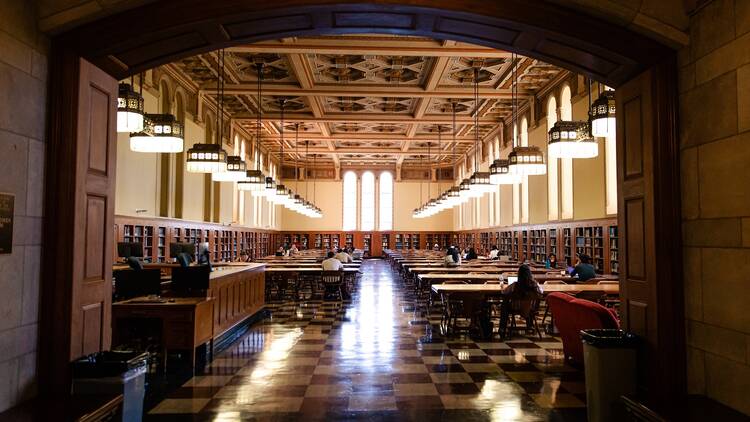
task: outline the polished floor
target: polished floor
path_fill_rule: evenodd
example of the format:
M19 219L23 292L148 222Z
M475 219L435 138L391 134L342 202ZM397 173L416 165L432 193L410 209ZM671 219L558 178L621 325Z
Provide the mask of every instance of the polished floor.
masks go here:
M252 327L247 334L213 360L205 371L189 380L147 411L146 420L234 421L247 420L490 420L494 421L585 420L585 393L582 373L564 364L560 339L518 336L506 342L476 342L464 336L442 337L438 331L439 313L428 315L416 310L413 296L404 290L399 278L384 261L372 260L362 264L363 274L352 300L342 304L335 302L284 303L269 305L270 317Z

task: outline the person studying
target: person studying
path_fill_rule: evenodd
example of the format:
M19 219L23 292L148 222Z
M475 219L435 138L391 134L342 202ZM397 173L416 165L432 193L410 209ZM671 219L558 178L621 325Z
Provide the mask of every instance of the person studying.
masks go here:
M322 261L322 266L323 270L328 271L338 271L343 270L343 264L339 260L334 257L334 254L331 250L327 255L327 259Z
M494 245L492 246L487 258L491 260L495 260L498 259L499 253L498 247Z
M596 277L595 269L591 263L591 259L588 255L584 254L577 254L576 264L572 271L570 271L570 276L577 277L580 282L586 281Z
M342 263L349 263L353 262L353 258L346 252L342 249L338 249L338 252L334 257Z

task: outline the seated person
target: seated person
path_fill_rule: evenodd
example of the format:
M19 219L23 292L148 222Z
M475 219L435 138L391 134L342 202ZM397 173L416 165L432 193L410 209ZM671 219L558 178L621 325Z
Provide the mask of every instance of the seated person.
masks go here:
M434 252L435 251L439 251L440 249L439 245L436 242L433 247Z
M531 296L535 294L541 296L542 294L542 287L537 283L529 266L523 263L518 270L518 278L516 282L505 287L502 292L503 295L519 296Z
M343 270L343 264L339 260L334 257L334 253L330 250L327 255L327 259L322 261L322 266L323 270L328 271L338 271Z
M353 258L347 252L342 249L339 249L337 255L336 253L334 257L342 263L349 263L353 262Z
M277 250L275 254L275 256L285 256L285 250L283 246L280 246Z
M579 282L586 281L596 277L595 269L591 263L591 259L588 255L584 254L577 254L576 264L574 268L570 273L571 276L577 276Z
M492 246L487 258L491 260L493 260L498 259L499 253L498 247L494 245Z
M552 254L549 254L545 263L545 267L548 269L553 269L557 268L557 263L556 256L554 253L550 253Z
M298 253L299 251L296 244L292 244L291 248L289 250L289 256L292 256Z
M446 255L444 259L445 265L449 267L458 267L461 263L461 258L456 248L451 247L446 250Z
M476 252L475 248L471 247L468 251L465 258L467 261L470 260L478 259L478 256Z

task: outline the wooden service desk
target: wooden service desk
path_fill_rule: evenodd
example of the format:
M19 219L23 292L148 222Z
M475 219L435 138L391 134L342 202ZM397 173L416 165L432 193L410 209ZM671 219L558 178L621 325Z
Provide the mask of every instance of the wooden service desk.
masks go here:
M166 368L167 350L188 350L191 363L195 367L195 349L200 346L212 340L214 335L213 326L214 298L172 298L167 301L157 302L149 302L144 298L136 298L125 301L117 302L112 305L113 334L113 344L121 344L130 341L132 335L138 336L136 332L131 334L128 325L135 319L150 319L159 320L161 324L161 340L160 345L163 368Z
M242 265L221 266L210 273L209 289L201 297L166 297L159 301L150 301L145 298L139 298L113 303L112 309L114 345L127 342L129 337L128 322L134 319L157 319L161 321L161 348L163 353L169 350L190 350L191 363L195 364L195 348L220 337L238 324L261 310L265 303L265 280L264 276L265 264L249 263Z

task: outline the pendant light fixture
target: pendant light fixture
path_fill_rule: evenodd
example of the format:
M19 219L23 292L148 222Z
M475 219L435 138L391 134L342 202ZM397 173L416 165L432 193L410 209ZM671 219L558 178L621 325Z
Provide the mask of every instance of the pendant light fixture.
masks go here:
M460 188L458 186L454 186L449 189L447 193L447 207L453 207L459 205L461 202ZM453 146L453 150L452 159L456 158L456 146L457 142L456 139L457 131L456 120L457 104L456 100L451 102L452 108L452 128ZM455 166L454 169L455 172Z
M614 91L610 90L605 87L597 99L590 107L591 131L593 136L600 137L614 136L616 131L616 107Z
M227 155L221 146L223 137L223 132L221 102L222 86L223 82L222 78L223 70L219 62L219 71L217 71L217 88L216 92L217 98L217 113L216 127L217 143L196 143L187 151L186 170L192 173L221 173L227 171ZM223 57L220 51L219 58Z
M511 185L521 183L521 176L510 172L509 163L509 159L496 159L490 167L490 182L495 185Z
M257 107L256 130L256 142L254 151L256 164L256 170L247 170L246 176L246 180L238 183L238 189L245 191L251 191L253 196L265 196L266 192L266 177L262 172L260 162L260 156L262 113L262 84L264 63L260 61L256 63L257 75Z
M224 172L212 172L212 180L218 182L238 182L246 180L247 172L246 164L243 157L236 155L229 155L227 158L227 166ZM219 129L218 145L222 145L224 136L224 100L225 68L225 51L222 49L217 52L217 62L219 74L219 88L217 98L217 126ZM236 140L229 140L233 142Z
M548 151L550 158L576 158L580 159L597 157L598 153L598 144L591 134L591 127L590 122L584 121L557 121L548 132ZM589 78L588 94L590 110L591 108L591 81Z
M474 172L469 179L469 196L478 198L487 193L491 192L494 188L490 183L490 174L487 172L480 172L479 169L480 156L479 151L480 142L479 129L479 77L481 65L474 65L474 101L475 105L474 114L474 132L475 136L474 147Z
M276 184L276 190L272 200L277 204L285 205L293 199L293 195L290 195L290 191L282 183ZM284 147L284 115L286 99L282 97L279 101L281 115L280 136L280 163L279 168L281 173L283 173Z
M140 74L140 83L139 92L135 92L134 87L134 78L131 76L130 84L124 83L120 83L118 87L117 131L120 133L129 133L140 132L144 130L144 100L142 95L143 83L143 74Z
M435 199L435 209L436 213L443 211L447 206L446 201L447 199L445 193L438 193L438 195ZM441 140L443 127L440 125L437 126L438 134L437 150L435 164L436 172L439 172L439 163L441 150ZM438 182L438 192L440 187ZM437 178L439 181L439 173Z
M520 135L518 129L516 129L513 138L513 143L514 147L508 158L508 162L509 172L520 176L529 175L541 175L546 173L546 166L543 153L537 146L518 146L517 139ZM513 89L513 125L517 128L518 110L518 84L517 65L516 61L517 57L514 52L512 55L514 80Z
M299 141L298 137L299 133L299 123L295 123L295 160L294 164L295 184L295 190L298 191L299 170L298 163L299 151L298 149ZM305 201L299 194L295 194L287 206L288 209L295 211L301 214L303 213Z
M425 212L424 205L419 206L421 207L416 208L413 212L413 217L416 218L421 218L419 219L426 217ZM421 178L420 180L420 194L419 198L421 202L423 195L423 190L422 188L423 184ZM420 168L423 168L423 157L420 153L419 158L419 162Z
M146 114L143 122L144 126L141 131L130 134L130 149L135 152L154 153L178 153L183 151L184 145L184 128L181 122L178 122L172 114Z
M322 210L315 205L314 204L317 198L316 195L316 180L317 176L316 171L316 159L317 155L313 153L313 210L313 218L322 218Z

